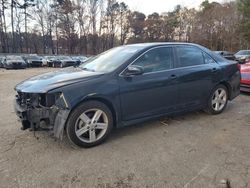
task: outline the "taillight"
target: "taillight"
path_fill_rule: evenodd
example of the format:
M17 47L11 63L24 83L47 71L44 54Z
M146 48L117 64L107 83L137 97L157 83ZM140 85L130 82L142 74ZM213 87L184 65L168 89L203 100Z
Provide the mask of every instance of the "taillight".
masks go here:
M245 63L250 63L250 58L246 58L245 61Z
M239 70L241 70L241 66L238 62L237 65L237 66Z

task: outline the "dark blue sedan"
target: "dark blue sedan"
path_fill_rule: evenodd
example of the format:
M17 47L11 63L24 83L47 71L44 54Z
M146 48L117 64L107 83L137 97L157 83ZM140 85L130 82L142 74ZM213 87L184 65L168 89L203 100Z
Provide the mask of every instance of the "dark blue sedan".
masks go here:
M86 62L78 67L72 67L34 77L27 80L17 85L15 89L17 91L15 107L17 115L21 120L23 130L28 129L35 131L42 130L46 130L52 132L56 138L62 138L65 129L70 142L82 147L89 147L97 145L103 142L114 127L120 127L142 122L154 118L166 115L171 115L183 112L204 109L211 114L219 114L226 108L228 100L232 100L240 94L240 73L237 63L231 62L203 47L195 44L181 43L147 43L122 46L114 48L90 59Z

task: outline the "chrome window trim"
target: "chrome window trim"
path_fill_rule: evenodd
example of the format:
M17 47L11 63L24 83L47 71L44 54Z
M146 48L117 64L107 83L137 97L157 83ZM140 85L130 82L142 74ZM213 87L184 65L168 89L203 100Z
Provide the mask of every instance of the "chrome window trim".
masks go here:
M149 49L143 53L139 56L126 67L119 75L119 77L127 77L124 75L123 74L128 67L136 61L142 56L146 53L154 49L163 48L173 48L173 51L176 46L156 46L158 47L154 47ZM153 74L158 73L171 71L173 70L184 69L197 67L211 65L209 64L213 64L215 63L210 63L206 64L204 61L204 64L197 65L184 67L171 68L171 69L159 71L152 72L141 74L144 75ZM218 64L217 61L214 60L214 58L213 58L207 53L201 49L197 47L196 48L198 49L203 53L207 54L210 58L212 58L216 64ZM175 56L174 53L173 55ZM192 45L191 47L193 47Z
M167 70L157 71L149 73L145 73L142 75L145 75L157 73L166 72L174 70L183 69L191 68L203 66L208 65L210 64L201 64L203 65L198 65L185 67L181 67L169 69Z

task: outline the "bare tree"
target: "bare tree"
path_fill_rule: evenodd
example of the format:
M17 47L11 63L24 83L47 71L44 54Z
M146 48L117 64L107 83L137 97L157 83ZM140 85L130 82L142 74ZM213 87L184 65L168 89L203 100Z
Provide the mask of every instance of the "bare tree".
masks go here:
M88 13L89 15L91 28L92 34L91 40L92 52L94 54L96 54L98 50L97 47L98 42L97 27L97 19L99 11L99 7L102 6L103 2L102 0L86 0L88 9Z
M6 18L5 11L7 8L7 0L1 0L1 13L0 11L1 19L1 25L2 31L1 29L2 35L2 40L1 40L3 44L2 49L3 52L6 53L4 52L9 52L9 37L7 35L7 29Z
M16 48L16 52L21 52L22 54L23 50L23 36L21 30L23 21L24 21L23 15L19 8L16 5L15 10L15 26L16 30L15 28L16 38L17 44Z
M123 45L128 43L164 41L183 41L199 43L213 50L226 50L235 51L241 48L246 48L250 40L247 34L249 29L247 23L243 21L248 19L248 9L243 6L246 1L239 1L238 6L236 2L224 3L209 2L208 0L204 0L201 4L199 9L194 9L178 6L172 11L161 14L157 13L153 13L147 16L140 12L132 12L126 4L117 0L50 0L46 1L42 0L0 0L0 34L1 52L8 52L9 48L13 52L24 52L51 53L55 54L64 53L75 53L96 54L118 45ZM10 9L10 14L6 13L6 9ZM6 24L6 20L11 20L10 24ZM28 21L35 18L35 21ZM244 33L241 27L244 26Z
M19 4L19 8L24 10L24 16L25 26L24 24L25 28L25 36L26 52L28 52L29 51L28 46L28 36L27 38L28 34L27 36L28 29L27 22L29 17L33 17L29 14L28 9L30 7L36 6L35 5L35 4L34 0L24 0L23 4Z
M14 23L14 9L16 6L17 2L15 0L11 0L11 26L12 40L12 52L15 52L16 48L15 40L15 36Z
M127 40L130 29L130 26L129 17L131 13L131 12L128 7L124 2L121 2L119 5L119 16L120 24L119 22L120 26L120 43L121 45L125 44L126 39Z
M87 13L86 15L87 9L87 5L86 0L77 0L76 3L76 17L78 22L79 32L79 38L80 42L79 47L80 48L79 50L80 52L84 52L86 55L88 52L88 47L87 43L88 43L87 37L90 31L90 26L89 17Z

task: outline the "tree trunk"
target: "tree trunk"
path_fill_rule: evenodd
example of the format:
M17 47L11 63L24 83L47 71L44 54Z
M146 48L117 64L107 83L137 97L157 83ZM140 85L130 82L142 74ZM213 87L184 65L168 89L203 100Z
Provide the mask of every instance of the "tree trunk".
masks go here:
M25 18L25 40L26 48L26 52L29 53L28 51L29 51L28 45L28 41L27 28L27 9L26 6L24 10Z
M5 4L4 0L2 0L2 12L1 21L3 34L2 32L3 49L3 53L5 53L9 52L9 43L8 45L9 41L8 43L7 30L5 16Z
M3 44L5 44L5 48L4 52L10 53L9 52L9 41L7 33L6 19L5 16L5 4L4 0L2 0L2 11L3 21L4 35L3 35L5 43Z
M46 43L45 34L44 25L42 22L42 31L43 45L43 54L46 54Z
M14 0L12 0L11 3L11 21L12 35L12 52L15 53L15 41L14 26L14 11L13 13L14 9Z

